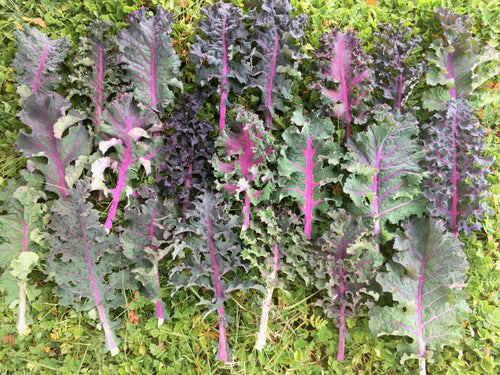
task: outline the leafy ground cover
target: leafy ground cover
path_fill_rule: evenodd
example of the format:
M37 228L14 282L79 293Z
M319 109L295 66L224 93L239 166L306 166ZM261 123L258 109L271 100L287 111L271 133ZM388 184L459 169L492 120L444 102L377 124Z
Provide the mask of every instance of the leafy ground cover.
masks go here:
M38 373L167 374L259 374L496 373L500 367L500 297L499 84L498 45L498 7L487 1L340 1L330 4L317 0L214 3L209 1L123 0L69 2L0 0L0 33L4 48L0 57L1 214L0 372L8 374ZM444 221L414 218L426 211Z

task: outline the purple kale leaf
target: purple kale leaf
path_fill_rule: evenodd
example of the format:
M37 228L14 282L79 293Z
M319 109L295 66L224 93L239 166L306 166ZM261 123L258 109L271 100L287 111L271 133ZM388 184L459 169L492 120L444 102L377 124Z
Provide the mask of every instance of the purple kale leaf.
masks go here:
M219 326L219 339L218 360L226 362L230 360L226 329L230 318L224 311L224 301L229 298L229 293L235 290L245 290L252 286L247 282L240 280L240 275L248 271L240 256L241 249L238 237L233 230L237 225L238 217L227 214L228 207L220 195L208 191L197 197L193 209L186 212L187 222L178 224L178 229L175 234L179 240L175 243L173 257L179 256L183 258L182 262L172 269L170 275L170 280L174 287L173 293L182 288L186 289L191 286L197 286L205 288L209 292L214 294L210 300L201 297L199 304L204 305L211 311L217 311Z
M278 170L281 177L279 184L282 188L280 199L285 196L291 196L299 201L299 207L305 216L305 224L304 229L307 239L311 239L314 228L312 224L318 216L319 211L325 211L328 207L327 200L329 196L323 186L334 181L335 176L332 164L338 164L341 154L340 147L332 141L331 135L335 132L335 128L330 119L322 119L314 115L304 115L300 108L293 113L292 121L296 126L289 126L282 135L285 146L281 150L281 156L278 162Z
M314 55L318 65L318 75L319 81L312 86L321 91L322 95L323 109L330 115L336 118L343 123L346 129L346 138L351 137L351 124L364 124L367 119L367 103L370 99L372 87L371 78L371 72L368 66L370 59L364 50L355 30L342 33L339 28L335 28L332 32L323 34L319 42L320 44Z
M396 237L394 246L397 251L392 262L387 265L388 273L379 273L376 279L382 286L384 291L392 293L393 299L400 303L393 306L376 306L369 311L369 327L374 335L395 335L411 337L412 341L405 340L397 346L398 353L403 353L402 360L419 357L420 367L420 374L425 374L426 359L432 358L433 352L440 349L443 345L452 344L460 338L461 321L464 317L467 305L462 288L465 284L466 272L468 264L460 242L453 234L445 232L443 223L426 218L412 219L404 224L405 233Z
M174 216L175 208L172 202L168 201L163 202L152 188L141 185L130 199L130 203L124 213L126 224L121 230L119 242L125 256L131 261L132 271L142 286L141 293L156 305L156 316L160 326L165 319L169 319L165 304L160 297L161 282L160 277L160 262L168 251L167 243L171 238L176 222Z
M113 95L123 90L123 82L120 80L123 73L119 65L115 62L118 52L118 48L111 38L112 29L113 25L111 21L99 21L94 22L87 27L87 35L80 38L80 42L75 59L72 63L75 67L73 72L69 78L71 85L68 99L76 95L90 99L90 103L85 111L92 119L94 123L95 130L98 131L101 123L102 113L105 106Z
M30 96L25 103L25 108L20 114L21 121L31 129L31 133L21 133L16 140L17 146L16 150L21 151L24 157L30 158L36 163L36 168L42 172L46 180L46 190L53 191L65 198L70 183L78 178L83 168L82 159L86 159L89 153L89 136L84 125L79 124L84 118L77 112L73 110L66 112L70 107L71 103L58 94L53 92L45 94L40 93Z
M377 272L383 261L383 257L377 250L369 232L370 222L361 218L348 215L342 208L336 211L331 209L327 213L332 221L330 226L316 242L316 251L311 255L312 273L315 278L315 284L318 289L327 291L325 298L317 301L317 305L321 306L329 317L333 318L339 329L339 339L337 361L343 361L345 352L346 318L353 318L360 306L370 301L366 296L378 297L371 287Z
M245 60L249 54L249 48L248 35L243 22L245 18L237 7L232 4L221 2L212 5L208 5L201 9L201 14L205 17L198 21L197 28L203 33L203 37L196 36L190 52L190 58L197 68L198 83L203 86L213 79L218 81L217 91L220 96L219 132L223 130L226 124L226 108L228 104L228 95L231 89L241 91L241 85L246 84L250 70L250 66Z
M16 73L15 78L18 83L23 86L20 89L22 98L25 98L34 93L45 93L56 88L60 82L60 76L56 72L59 65L65 58L69 50L69 40L66 38L51 40L44 34L34 27L30 27L25 25L23 29L14 33L17 40L18 51L12 63L12 67Z
M426 153L424 164L429 177L424 181L424 196L432 202L427 206L431 216L444 218L448 229L457 234L459 230L469 235L474 230L478 230L481 226L479 222L487 208L486 203L481 201L483 197L488 196L486 176L491 173L489 168L492 163L492 158L485 155L484 130L474 115L467 101L463 99L447 101L446 111L440 111L431 117L431 122L423 126L424 132L424 142Z
M159 153L160 162L158 166L157 182L162 186L162 190L167 197L175 197L176 204L182 204L184 212L189 205L191 192L203 192L210 188L214 180L212 166L208 163L215 151L214 141L210 134L214 129L213 125L207 120L198 119L198 111L203 108L208 95L206 91L197 90L191 94L186 94L177 100L177 104L171 113L169 119L165 124L167 131L164 145Z
M308 268L309 247L302 229L304 225L302 220L287 207L276 207L270 204L262 204L251 209L250 225L241 231L241 237L245 245L242 251L242 258L249 262L251 268L256 268L259 272L256 281L265 288L265 296L262 302L260 323L255 346L256 350L262 350L266 343L268 332L269 313L271 313L273 293L276 288L281 286L286 288L286 282L295 280L299 276L307 283L311 283L311 275Z
M353 204L351 208L351 212L372 217L374 221L374 232L377 242L382 239L378 237L383 233L385 238L389 234L384 232L384 223L388 221L396 224L413 214L422 214L425 209L425 201L421 196L420 186L423 175L423 171L419 164L423 158L423 152L416 138L418 131L417 120L409 115L393 114L388 105L384 104L377 107L374 111L374 116L377 123L369 126L367 130L357 134L348 140L348 150L346 167L351 173L345 182L344 189L351 197Z
M293 81L286 78L286 74L298 76L296 69L293 63L301 58L296 43L303 35L307 19L305 13L295 18L289 15L293 9L288 0L264 0L259 11L255 10L249 11L249 17L253 22L249 38L256 43L251 53L252 69L252 75L246 87L256 87L260 89L262 97L260 110L265 114L265 123L266 129L272 129L272 121L275 115L275 110L284 111L283 100L293 100L292 89Z
M105 335L108 350L113 355L118 354L117 339L114 333L115 322L111 321L109 314L110 309L124 306L124 301L122 289L130 283L123 271L116 271L113 266L120 265L123 261L121 253L116 251L117 241L116 235L108 232L104 226L99 222L99 214L86 199L88 198L87 185L83 180L79 180L74 189L70 190L67 199L61 199L54 201L52 208L53 215L49 224L49 228L52 232L50 239L51 248L48 260L50 274L54 276L55 281L58 285L57 294L60 298L59 303L64 306L72 306L79 311L97 310Z
M27 322L27 294L32 302L39 292L34 289L35 285L29 283L28 274L42 256L42 252L47 248L47 242L44 234L46 226L48 206L45 202L46 196L43 190L43 179L40 175L23 170L19 178L15 180L9 180L0 193L0 267L4 270L0 278L0 289L8 292L5 301L10 306L17 300L18 310L17 330L21 336L29 333L29 328Z
M247 227L249 223L249 211L251 204L257 204L263 200L268 200L274 189L274 175L269 165L275 160L275 153L273 147L273 139L256 114L245 111L242 106L235 106L236 117L235 122L224 128L216 143L218 150L213 159L215 174L218 179L218 188L222 189L239 200L243 192L243 226Z
M120 31L115 40L122 54L120 59L124 64L129 77L135 86L134 97L140 103L162 114L164 110L175 98L172 88L182 89L180 66L180 61L173 48L172 40L170 35L173 16L159 6L155 15L146 19L148 8L142 8L129 14L127 21L130 27Z
M472 20L469 16L456 14L447 9L437 9L436 16L443 29L443 38L435 40L431 45L427 58L431 65L426 75L427 84L438 87L431 88L424 94L423 103L424 108L434 110L443 108L446 102L452 99L465 98L470 94L473 88L473 72L479 61L480 44L472 35Z
M384 98L389 100L392 107L401 112L412 92L413 88L418 82L424 70L425 64L423 61L414 67L408 65L406 61L410 56L418 47L421 40L420 36L412 37L408 37L412 30L408 27L402 31L403 23L401 21L396 30L389 24L384 24L378 25L382 32L373 33L381 40L376 44L375 56L376 69L375 80L375 85L383 91Z
M112 200L105 225L107 229L111 228L116 216L118 205L123 193L131 194L129 182L136 177L141 165L145 170L147 174L151 173L152 165L151 160L160 148L160 138L152 138L151 129L158 121L157 117L153 111L147 108L142 109L134 103L131 92L118 96L104 111L98 136L106 139L99 142L99 148L104 156L96 159L92 165L93 180L92 189L96 190L103 189L111 193ZM118 176L116 187L107 189L105 181L105 171L108 167L114 170Z

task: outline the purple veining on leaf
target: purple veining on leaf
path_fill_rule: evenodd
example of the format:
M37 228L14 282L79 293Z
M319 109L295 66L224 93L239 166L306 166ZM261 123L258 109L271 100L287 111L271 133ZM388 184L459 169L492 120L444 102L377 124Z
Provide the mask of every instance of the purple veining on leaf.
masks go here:
M89 149L89 137L84 125L78 124L83 118L78 112L71 110L66 113L71 104L57 93L51 93L43 94L39 93L33 95L26 100L24 109L20 115L21 121L31 129L31 133L21 133L16 140L18 151L22 151L24 156L30 158L37 158L36 168L42 172L46 180L46 189L57 193L66 198L68 188L67 179L69 168L79 157L88 155ZM46 158L46 163L42 162L39 157ZM69 127L67 135L64 131Z
M376 86L382 90L384 98L390 100L392 107L401 112L408 99L412 93L413 88L418 82L424 70L425 64L423 61L415 67L407 65L406 61L410 56L418 47L422 39L418 36L408 38L412 31L409 27L402 30L404 22L400 22L395 31L392 25L388 24L380 24L379 29L383 31L374 33L380 40L376 45L375 56L376 69L375 82Z
M147 170L151 168L151 160L159 150L159 143L148 134L148 130L158 121L156 115L149 109L141 109L132 101L132 95L128 93L119 96L108 106L103 114L103 122L100 128L100 134L109 140L99 142L99 147L104 155L111 147L116 151L110 157L98 159L93 165L104 164L100 169L101 173L108 167L114 168L119 176L115 187L109 190L112 196L112 200L105 225L107 229L111 229L122 193L128 185L131 170L141 165ZM99 187L104 187L104 175L97 177L101 181Z
M223 130L216 143L220 150L213 160L215 174L219 179L219 187L224 189L228 193L234 195L237 200L240 193L244 193L243 204L243 226L247 227L249 223L249 212L251 203L257 203L268 198L274 185L272 172L270 170L269 165L275 158L273 139L270 134L264 127L262 121L253 113L245 111L242 106L235 106L236 120Z
M72 63L73 68L67 80L72 83L69 89L67 99L71 101L76 96L81 104L81 111L89 116L94 124L93 130L98 133L104 108L117 93L131 90L130 84L125 84L122 79L124 72L120 63L116 61L119 52L118 47L113 40L113 23L109 21L96 20L86 27L86 34L80 38L78 47Z
M204 305L211 311L218 311L219 332L218 359L225 362L230 361L230 355L226 330L229 317L224 309L224 301L228 299L230 292L239 289L244 291L252 285L239 279L238 271L242 266L246 271L246 266L241 262L239 240L233 229L237 221L237 217L226 213L228 206L224 203L220 194L215 195L209 191L197 197L194 203L194 208L186 212L186 223L179 223L175 234L179 239L173 246L173 254L174 258L182 254L183 261L172 269L170 275L170 280L174 287L173 294L181 287L197 286L202 287L213 293L213 297L209 300L202 297L200 304Z
M271 129L276 110L285 111L283 100L293 100L292 89L293 81L286 77L287 74L299 74L295 69L294 63L302 57L298 51L298 46L294 43L304 35L304 28L308 18L304 13L297 17L291 16L292 7L288 0L264 0L259 10L253 9L248 15L253 21L249 38L256 41L251 54L252 72L247 87L258 87L262 93L260 110L265 114L265 129Z
M216 91L220 94L219 117L219 133L226 127L226 108L228 104L228 95L231 89L237 91L241 89L240 85L246 83L250 72L249 64L244 61L248 56L249 50L248 34L243 23L244 17L237 6L221 1L215 4L208 5L201 9L201 14L205 17L198 21L197 28L204 33L204 37L196 37L190 52L190 58L196 65L198 69L197 74L199 84L205 85L214 78L220 83ZM236 59L236 55L242 58Z
M318 289L326 289L327 297L315 303L322 306L328 316L334 319L339 328L339 338L337 360L344 361L345 349L346 318L355 316L357 309L368 301L365 296L370 295L377 297L376 292L370 289L377 271L383 262L383 256L377 251L373 241L368 233L369 223L349 215L342 209L337 211L331 210L326 212L332 221L329 230L325 231L315 244L318 250L311 255L313 258L310 263L314 265L314 275Z
M382 233L383 223L387 220L395 224L412 214L421 214L425 209L425 203L420 196L419 188L423 174L422 168L418 165L424 156L420 146L417 142L416 137L418 130L416 119L408 115L392 114L388 105L382 105L373 110L377 124L371 125L366 131L359 133L348 141L347 169L353 173L347 179L343 189L350 195L353 202L352 212L373 217L375 238L379 240L378 236Z
M379 273L377 280L386 292L391 292L395 301L399 302L400 306L388 307L376 307L370 310L370 328L373 333L379 335L387 334L413 337L413 342L399 348L402 351L420 359L420 374L425 374L425 363L430 350L436 350L445 344L451 343L459 337L460 324L459 320L463 317L467 306L462 289L465 284L465 274L468 264L460 242L453 234L444 231L444 224L427 218L422 218L405 222L405 233L396 237L394 247L398 251L393 258L393 262L387 265L389 273Z
M444 109L448 100L466 99L473 89L474 70L480 62L481 49L479 42L472 36L472 20L469 16L456 14L447 9L442 8L437 10L435 15L443 30L443 37L434 41L431 45L427 58L430 64L426 77L427 84L435 87L429 89L423 96L423 107L431 110Z
M34 27L26 26L21 30L15 31L15 36L17 40L18 51L11 65L16 73L15 78L19 84L27 86L31 94L32 93L46 92L58 86L61 77L55 73L59 65L64 59L69 50L69 40L66 38L51 40L44 34Z
M490 172L489 167L492 162L492 158L485 155L484 129L475 117L467 101L461 99L449 101L446 105L446 111L437 113L432 118L429 124L424 125L424 144L427 151L425 161L425 167L428 172L428 177L424 182L424 195L433 203L428 206L430 216L445 218L448 228L456 234L460 231L468 234L481 227L480 222L484 212L488 211L486 204L481 200L488 195L486 177Z
M337 27L332 32L323 34L320 40L320 45L314 54L319 68L318 76L319 80L313 87L319 89L323 95L324 101L323 107L325 111L344 123L346 130L346 140L351 136L351 124L361 124L366 122L367 109L365 102L369 101L371 89L371 72L368 66L371 60L365 52L355 31L348 31L342 34Z
M334 144L330 135L334 132L333 125L329 119L323 119L313 116L304 116L300 109L295 111L292 120L299 127L291 126L286 129L282 136L286 146L281 152L282 157L279 161L279 174L284 178L279 182L283 189L281 195L291 195L299 201L299 206L305 216L305 224L304 231L309 240L312 236L313 228L312 224L315 219L318 210L325 210L328 206L325 200L328 196L322 188L325 184L334 180L334 175L331 166L326 163L333 164L338 163L340 153L338 145Z
M175 87L182 89L180 66L180 60L175 52L170 35L173 16L162 8L158 7L155 15L146 19L148 8L142 8L129 14L127 21L129 28L121 30L115 40L122 54L121 61L125 64L128 74L135 86L134 97L139 102L162 114L166 106L174 101L174 93L171 89Z
M161 285L160 276L160 261L168 253L167 242L171 238L176 222L174 215L175 209L173 202L167 201L163 202L158 196L154 189L141 185L130 200L130 204L125 211L124 217L128 224L121 229L119 242L125 256L130 260L132 271L143 287L140 293L156 304L156 316L158 320L158 325L162 324L164 320L169 318L168 314L165 309L165 305L160 296Z
M49 227L54 232L51 236L51 250L48 258L49 270L54 277L58 286L57 293L60 297L60 305L70 305L79 310L89 310L96 307L105 335L108 349L112 355L116 355L119 351L116 337L113 331L113 325L109 317L109 309L123 306L122 292L118 290L123 288L122 282L127 282L125 276L120 272L113 271L111 265L122 263L120 253L110 250L116 247L116 238L114 234L108 234L104 226L100 224L98 212L92 208L92 204L85 202L88 196L86 183L80 180L64 200L60 199L54 202L52 209L53 214Z

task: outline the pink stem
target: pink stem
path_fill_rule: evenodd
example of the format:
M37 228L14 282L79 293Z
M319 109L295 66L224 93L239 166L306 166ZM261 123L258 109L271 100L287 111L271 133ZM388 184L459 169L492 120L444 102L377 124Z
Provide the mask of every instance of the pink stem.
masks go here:
M345 339L344 332L346 328L345 315L345 307L343 303L341 303L340 308L340 317L339 338L338 351L337 360L341 362L345 361L344 360L345 352Z
M224 296L221 284L219 266L215 254L215 245L213 241L212 228L211 230L210 214L208 200L205 200L205 212L208 224L207 235L209 239L211 260L213 267L213 279L215 287L215 293L217 300L222 300ZM225 314L223 304L218 308L219 336L219 352L218 359L224 362L228 362L228 348L226 331L225 320L224 318Z

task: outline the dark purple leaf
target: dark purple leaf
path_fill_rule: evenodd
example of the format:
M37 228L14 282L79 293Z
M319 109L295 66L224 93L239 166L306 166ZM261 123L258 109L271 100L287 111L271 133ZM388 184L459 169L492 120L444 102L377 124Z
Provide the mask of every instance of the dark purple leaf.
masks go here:
M327 297L316 302L335 322L339 328L339 339L337 361L343 361L345 351L346 317L354 318L358 308L369 300L365 297L371 293L374 297L379 297L369 289L374 280L377 271L383 262L383 256L375 249L375 245L369 233L370 223L349 215L342 208L337 211L331 210L326 212L332 221L329 229L316 241L317 249L311 256L312 272L316 280L316 288L325 290Z
M219 326L219 342L218 359L225 362L231 360L227 341L226 328L229 318L224 309L224 301L228 299L230 291L239 290L245 290L253 285L240 280L241 272L246 273L248 268L242 263L240 255L241 250L238 237L233 230L237 225L237 217L226 213L228 208L220 194L215 195L209 191L197 197L193 209L186 212L187 222L179 224L176 234L183 242L177 242L174 248L174 257L182 256L183 261L171 270L171 282L174 286L173 293L182 287L186 289L191 286L203 287L214 295L208 300L202 297L199 303L206 306L211 311L217 311Z
M203 192L210 188L214 180L213 171L209 161L215 151L214 140L209 134L214 128L210 121L198 119L198 111L203 108L208 94L204 91L198 90L191 94L187 94L178 99L177 104L165 125L166 130L165 143L159 154L160 160L157 179L165 195L170 198L175 196L175 203L184 205L184 211L189 205L191 192Z
M424 181L424 194L431 202L428 209L431 216L444 218L448 228L456 234L460 231L470 235L473 230L481 229L480 221L487 208L486 203L480 201L488 194L486 176L491 173L489 168L492 162L492 158L485 155L484 129L475 117L467 101L460 99L446 102L446 111L436 113L431 119L431 123L423 126L425 130L424 141L426 150L425 165L429 177Z
M202 33L204 37L196 36L190 52L190 58L197 68L198 84L204 86L213 79L218 81L217 91L220 95L220 103L219 132L223 130L226 124L226 107L228 103L228 95L231 89L240 90L240 85L246 83L250 72L249 64L243 60L248 57L249 52L248 39L248 34L243 23L244 17L236 6L221 1L212 5L208 5L201 9L201 13L204 17L198 21L197 27Z
M169 318L165 305L160 296L161 283L160 278L160 261L168 253L167 242L171 238L176 222L174 217L175 209L174 205L168 201L162 202L152 188L142 185L136 191L123 215L128 224L122 228L119 241L124 254L130 261L136 278L142 285L141 293L156 305L156 316L158 320L158 325L162 324L164 320Z
M383 91L383 96L391 102L391 106L401 112L412 92L413 88L418 82L424 70L425 64L423 61L414 67L407 65L406 61L410 56L418 47L421 40L420 36L412 37L408 37L412 30L408 27L402 31L403 23L401 21L396 30L389 24L382 24L378 26L383 32L373 33L380 38L380 42L376 44L375 56L376 70L375 85Z
M285 74L298 75L293 62L303 57L298 52L299 46L293 43L303 36L307 18L305 14L293 18L290 13L293 9L288 0L263 0L260 11L255 10L249 11L249 18L253 20L253 23L249 39L256 42L251 55L253 63L252 74L247 87L258 87L261 92L261 110L265 115L265 125L268 130L272 128L272 121L275 115L275 109L284 112L283 100L293 100L291 88L294 82L287 78Z

